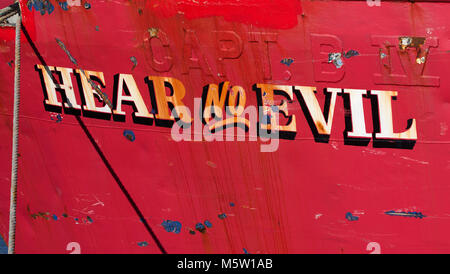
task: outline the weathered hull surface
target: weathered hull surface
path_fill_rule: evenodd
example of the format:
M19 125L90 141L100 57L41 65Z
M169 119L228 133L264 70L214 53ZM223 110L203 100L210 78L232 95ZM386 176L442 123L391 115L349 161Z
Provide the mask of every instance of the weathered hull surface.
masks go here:
M370 7L365 1L247 1L186 1L173 1L90 1L90 8L71 3L67 7L51 0L54 10L43 14L23 1L24 25L21 52L21 91L16 249L17 253L211 253L446 253L450 251L449 155L450 75L450 3L430 2L381 2L381 6ZM184 106L194 109L194 98L201 98L206 85L227 82L246 91L246 106L259 106L263 92L255 84L316 87L315 97L322 111L328 104L323 88L364 90L367 95L362 97L362 120L369 137L349 139L345 135L358 113L348 106L349 94L337 93L330 137L323 133L327 127L310 119L305 101L298 90L290 96L275 95L273 101L287 100L288 118L282 117L279 123L286 125L295 120L295 132L280 137L278 148L272 152L261 152L262 141L258 139L241 141L194 141L202 131L194 131L192 141L174 141L169 123L148 118L132 119L133 105L122 104L126 116L97 115L75 108L84 104L82 85L75 72L70 73L75 99L62 109L44 102L49 100L45 69L37 65L102 72L104 77L102 91L116 107L115 83L128 85L123 94L138 90L151 118L162 111L151 98L157 85L144 80L149 76L179 79L185 89ZM14 64L14 28L3 27L0 31L0 181L0 234L7 241L8 232ZM407 132L396 140L376 140L370 137L380 131L382 111L376 107L384 101L375 95L377 90L398 92L392 104L393 133ZM400 37L410 37L414 41L402 50ZM342 57L328 62L330 53L343 51ZM60 91L56 91L58 102L64 102ZM121 82L124 75L131 75L128 82ZM95 104L99 109L103 105L97 97Z

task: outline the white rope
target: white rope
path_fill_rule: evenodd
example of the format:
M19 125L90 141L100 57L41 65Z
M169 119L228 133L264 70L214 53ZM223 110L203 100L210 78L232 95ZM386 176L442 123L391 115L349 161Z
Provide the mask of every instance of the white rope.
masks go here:
M16 217L16 209L17 187L17 177L18 145L19 123L19 116L20 94L20 46L21 24L21 14L22 13L18 12L18 17L16 22L15 43L15 67L14 90L13 131L12 154L12 162L11 185L10 210L9 231L9 235L8 254L15 254L15 239Z

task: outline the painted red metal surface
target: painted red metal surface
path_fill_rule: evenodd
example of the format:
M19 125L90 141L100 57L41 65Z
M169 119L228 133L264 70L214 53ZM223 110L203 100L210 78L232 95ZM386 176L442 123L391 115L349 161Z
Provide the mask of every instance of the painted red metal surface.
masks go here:
M28 36L22 38L22 88L16 253L69 253L73 250L83 253L161 253L145 222L168 253L276 253L446 253L450 251L450 237L447 232L450 226L449 149L450 27L448 23L450 4L435 2L381 2L381 6L369 7L365 1L207 1L185 1L90 1L90 8L74 5L65 10L53 0L54 10L43 15L22 5L27 18L23 23ZM148 76L172 77L181 81L187 91L182 103L192 109L195 99L202 96L204 85L226 81L245 88L248 105L258 105L254 84L265 83L280 85L317 87L316 96L321 107L326 103L322 88L398 91L397 99L392 102L394 128L398 133L406 129L408 119L416 119L417 137L413 148L375 148L372 140L366 145L345 144L343 136L346 112L342 96L337 97L332 130L328 143L316 141L297 97L288 106L290 116L295 115L297 132L294 139L281 139L278 150L270 153L260 152L260 142L173 141L168 127L133 123L133 107L124 105L125 122L72 115L63 111L60 116L44 109L44 91L36 65L77 68L54 38L59 38L83 70L103 72L105 79L104 93L113 100L114 74L132 74L148 109L152 109L149 87L144 80ZM2 28L0 46L0 233L6 240L8 229L12 120L14 39ZM396 43L401 36L426 38L428 50L425 64L417 64L413 48L402 56ZM355 50L359 55L344 59L340 69L328 61L328 53ZM364 98L363 103L367 132L374 132L370 99ZM164 227L167 220L180 222L181 230ZM77 103L81 104L79 85L72 74ZM124 130L131 130L136 138L133 142L124 137ZM198 222L206 226L206 233L195 230ZM136 213L136 207L144 215L145 221ZM283 59L293 59L289 65Z

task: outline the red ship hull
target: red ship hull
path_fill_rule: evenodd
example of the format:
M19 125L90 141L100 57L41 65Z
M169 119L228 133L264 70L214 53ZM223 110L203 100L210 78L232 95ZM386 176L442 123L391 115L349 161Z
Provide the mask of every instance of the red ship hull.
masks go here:
M90 1L90 7L71 3L66 6L50 0L54 8L51 12L22 2L23 20L21 55L21 89L16 247L16 253L254 253L448 253L450 249L450 211L448 178L450 169L449 153L450 81L450 27L448 23L450 3L432 2L381 2L380 6L370 6L364 1L240 1L186 1L177 1ZM150 76L154 79L177 79L186 91L181 103L194 110L194 99L204 96L206 86L229 81L230 86L240 86L246 93L246 106L260 106L258 85L285 86L293 96L274 94L274 101L286 100L288 113L279 123L287 126L295 120L295 132L280 137L277 149L272 152L261 152L262 139L251 140L247 130L245 141L207 141L193 128L191 141L174 141L170 126L155 117L162 112L155 104L156 80L150 86L146 80ZM149 114L143 122L132 117L137 105L122 103L123 115L100 116L69 105L61 108L51 102L44 68L37 65L70 69L76 106L85 107L82 82L77 79L75 69L104 73L104 83L100 88L117 110L117 83L128 85L123 94L129 94L133 80ZM0 233L6 241L8 234L14 63L14 28L3 27L1 31L0 140ZM317 134L328 130L313 122L304 95L294 87L315 87L315 97L324 116L329 102L323 89L338 88L330 134ZM364 124L368 138L348 140L345 133L357 114L346 103L345 90L363 90L360 122ZM393 133L408 132L393 142L378 142L382 122L382 99L373 91L398 93L391 101ZM401 49L401 37L411 38L407 48ZM63 105L65 99L56 88L56 100ZM341 53L340 58L331 60L329 53ZM106 105L97 98L95 103L98 108Z

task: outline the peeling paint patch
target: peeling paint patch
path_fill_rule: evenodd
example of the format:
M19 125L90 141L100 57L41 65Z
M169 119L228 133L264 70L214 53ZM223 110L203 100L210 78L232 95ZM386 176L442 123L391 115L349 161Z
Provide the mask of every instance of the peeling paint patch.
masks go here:
M68 9L68 4L65 0L64 2L58 2L58 3L61 7L63 10L67 11Z
M355 221L359 220L359 217L351 215L353 214L349 212L347 212L345 216L347 220L351 221Z
M404 52L405 51L409 48L415 48L417 53L416 59L416 63L419 64L424 64L426 60L425 56L428 52L428 50L423 50L423 47L425 43L426 38L424 37L416 37L402 36L398 38L399 40L399 49Z
M418 218L423 219L421 218L427 217L420 212L397 212L393 210L390 211L386 211L385 214L392 216L396 216L411 217Z
M347 58L347 59L351 57L359 55L359 52L355 50L348 50L350 51L339 53L341 52L335 52L329 53L328 58L328 63L333 63L337 69L342 67L344 63L342 57Z
M130 130L124 130L123 132L123 136L125 136L128 140L133 142L134 140L135 142L135 137L136 139L134 132Z
M63 117L61 114L57 113L54 113L50 114L50 116L51 120L55 120L57 122L55 123L60 123L62 121Z
M204 223L207 228L211 228L212 227L212 223L210 221L206 220L205 219Z
M37 213L30 213L30 215L33 219L37 219L39 217L46 219L44 220L49 220L50 213L48 212L39 212Z
M137 244L142 247L144 247L148 246L148 242L144 241L140 242L137 243Z
M329 53L328 63L333 63L336 67L337 68L341 68L343 66L343 62L341 58L341 53Z
M33 6L35 10L38 11L43 15L47 12L49 15L54 11L54 7L52 3L50 1L46 0L45 1L39 0L30 0L27 2L27 6L30 11L32 11L33 8Z
M179 222L178 221L164 220L161 225L162 225L167 232L172 232L177 234L180 233L182 226L183 225Z
M281 60L281 63L286 65L289 66L294 62L294 59L290 58L285 58Z
M419 64L424 64L425 62L425 56L423 56L421 57L416 59L416 63Z
M206 227L201 223L197 223L195 227L196 229L197 230L202 233L204 233L206 231Z
M0 254L8 254L8 248L6 243L1 235L0 236Z
M399 38L399 46L400 50L404 50L408 48L409 47L413 47L417 49L424 45L425 41L425 37L416 37L402 36L400 37Z
M359 54L359 52L355 50L348 50L350 51L345 52L347 53L343 52L343 56L346 58L349 58L354 56L358 56Z
M149 28L148 31L150 35L151 38L158 37L158 35L159 29L157 28Z
M135 56L131 56L130 59L133 64L132 71L137 65L137 60Z

